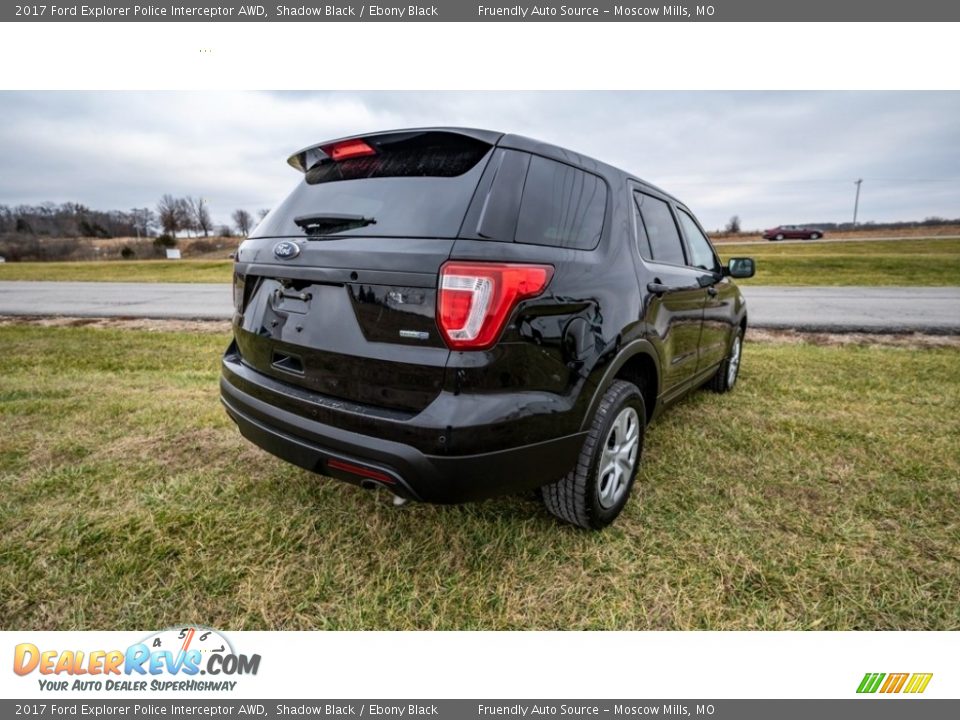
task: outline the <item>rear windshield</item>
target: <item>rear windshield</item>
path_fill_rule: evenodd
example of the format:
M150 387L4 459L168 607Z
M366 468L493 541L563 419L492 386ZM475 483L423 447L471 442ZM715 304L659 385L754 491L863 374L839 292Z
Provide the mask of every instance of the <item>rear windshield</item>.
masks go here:
M326 159L307 169L304 179L282 203L264 218L250 237L308 236L311 217L325 224L324 236L431 237L456 237L491 150L488 144L466 136L442 132L386 134L364 139L374 154L338 160ZM345 217L357 218L355 222L337 221Z

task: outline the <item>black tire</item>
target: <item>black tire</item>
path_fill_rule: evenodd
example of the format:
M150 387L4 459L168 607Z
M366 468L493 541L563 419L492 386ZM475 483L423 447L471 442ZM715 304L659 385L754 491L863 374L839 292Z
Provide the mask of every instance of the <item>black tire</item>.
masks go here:
M733 389L737 380L742 359L742 347L744 331L741 326L737 331L730 345L727 356L721 363L713 377L706 383L706 387L716 393L726 393ZM735 361L735 365L731 373L731 365Z
M558 518L584 529L598 530L610 524L619 515L629 498L642 456L646 414L643 396L635 384L616 379L605 392L591 421L590 428L576 465L564 478L541 489L542 499L548 511ZM623 463L614 464L621 470L618 476L615 471L601 475L601 461L605 459L605 448L612 454L612 450L607 444L613 436L612 429L616 421L627 422L632 418L636 420L637 445L634 459L628 472L623 471ZM610 483L618 483L612 496L604 491L611 488ZM610 502L605 506L601 494Z

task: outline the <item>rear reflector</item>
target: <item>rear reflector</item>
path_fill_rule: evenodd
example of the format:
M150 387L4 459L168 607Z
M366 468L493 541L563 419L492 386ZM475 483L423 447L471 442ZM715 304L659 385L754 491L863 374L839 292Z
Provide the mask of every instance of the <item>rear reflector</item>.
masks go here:
M329 145L322 148L334 161L339 161L357 157L362 157L374 155L377 153L369 144L362 140L357 139L355 140L348 140Z
M449 348L461 350L483 350L495 344L511 312L521 300L539 295L545 289L553 274L553 267L545 265L449 262L441 267L437 322Z
M328 468L338 470L362 477L379 481L383 483L392 485L396 484L395 479L385 473L348 462L335 459L328 459L327 464Z

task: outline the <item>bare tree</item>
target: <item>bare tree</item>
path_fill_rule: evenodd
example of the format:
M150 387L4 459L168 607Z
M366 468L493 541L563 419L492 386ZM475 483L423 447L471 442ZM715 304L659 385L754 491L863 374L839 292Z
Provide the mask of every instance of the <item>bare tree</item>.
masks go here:
M177 200L180 206L179 210L181 217L181 229L188 231L188 236L192 233L199 233L200 229L193 211L192 203L192 199L188 196Z
M237 209L232 215L233 221L240 235L246 237L249 233L252 227L253 219L249 212L243 209Z
M271 209L259 209L258 212L259 219L262 221L269 213Z
M129 212L131 223L138 236L147 236L156 223L156 215L150 208L134 208Z
M740 219L738 215L735 215L730 218L725 228L725 232L732 233L741 233L741 223Z
M213 224L206 201L201 197L194 198L187 196L186 200L194 227L199 231L203 232L204 237L208 237L213 228Z
M175 197L169 194L164 194L157 206L157 213L160 224L164 232L174 238L178 231L189 228L190 218L187 205L183 199Z

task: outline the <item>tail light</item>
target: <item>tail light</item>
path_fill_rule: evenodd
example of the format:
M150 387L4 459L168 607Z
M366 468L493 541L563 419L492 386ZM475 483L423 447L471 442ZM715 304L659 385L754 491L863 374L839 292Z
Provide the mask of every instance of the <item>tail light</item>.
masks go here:
M489 348L496 342L511 312L521 300L539 295L545 289L553 274L553 267L545 265L449 262L441 267L437 311L438 322L448 347L459 350L480 350Z

